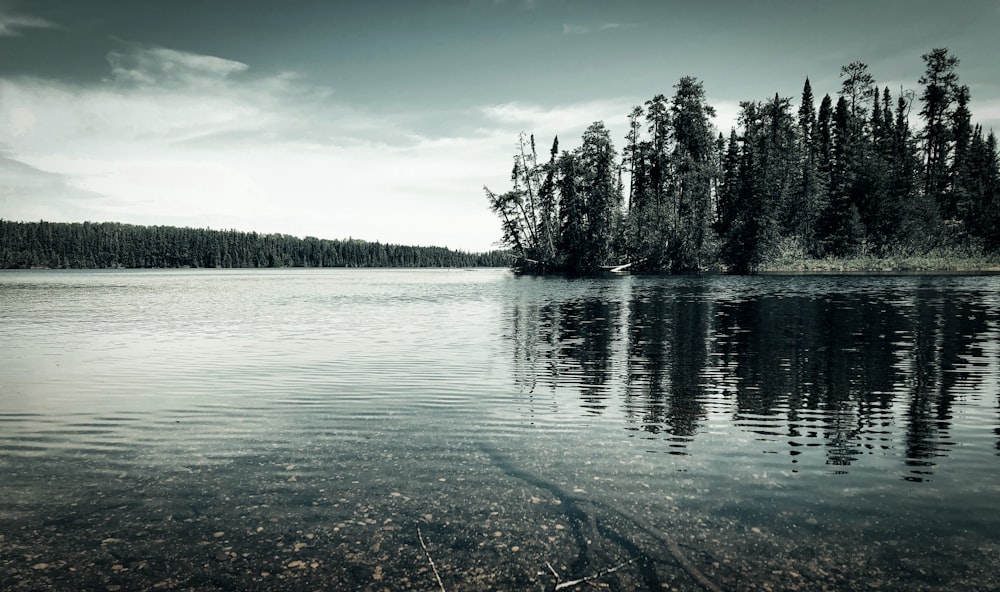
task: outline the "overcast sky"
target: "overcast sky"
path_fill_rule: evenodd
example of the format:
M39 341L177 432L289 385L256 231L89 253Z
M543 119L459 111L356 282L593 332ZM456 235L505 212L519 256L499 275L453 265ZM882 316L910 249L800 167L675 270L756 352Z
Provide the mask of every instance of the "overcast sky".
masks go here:
M924 52L946 46L960 59L959 76L971 89L974 120L1000 132L1000 1L850 0L697 1L483 0L284 0L0 0L0 218L14 220L107 221L248 230L327 238L353 238L477 251L492 249L501 232L483 197L482 185L505 191L518 132L534 133L544 155L556 133L564 149L578 145L581 131L594 120L605 120L621 148L629 109L660 92L669 96L681 75L699 77L718 112L717 127L728 134L739 101L780 95L798 99L804 79L810 76L816 96L837 92L840 66L858 60L866 62L880 85L917 90Z

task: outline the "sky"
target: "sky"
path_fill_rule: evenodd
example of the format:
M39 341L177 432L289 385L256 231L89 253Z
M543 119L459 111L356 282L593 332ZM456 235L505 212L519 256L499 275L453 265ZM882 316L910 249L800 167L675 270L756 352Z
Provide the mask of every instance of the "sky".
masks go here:
M716 127L728 135L741 101L786 96L797 102L807 76L818 98L839 89L841 65L865 61L881 87L918 91L924 53L945 46L961 60L958 76L971 90L973 118L985 128L1000 131L1000 0L965 0L946 5L938 0L789 0L684 2L647 0L364 0L0 0L0 218L9 220L104 221L250 231L486 251L497 247L501 227L489 210L482 186L505 192L519 133L534 134L543 157L557 134L563 149L574 148L587 125L603 119L621 148L630 109L657 94L670 95L681 76L698 77L717 112Z

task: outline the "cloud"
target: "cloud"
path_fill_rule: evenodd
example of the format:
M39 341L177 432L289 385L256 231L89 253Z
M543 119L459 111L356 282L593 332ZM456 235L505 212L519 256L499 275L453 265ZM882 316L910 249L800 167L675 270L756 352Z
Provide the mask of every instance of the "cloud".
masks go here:
M973 97L974 122L982 125L987 134L992 130L1000 134L1000 99L996 99L977 101Z
M145 145L178 142L240 129L250 129L267 123L268 114L260 107L226 93L197 93L184 89L171 91L157 88L124 91L104 86L79 88L52 81L32 79L0 81L1 139L23 153L38 153L47 151L58 145L64 150L95 151L139 142Z
M591 33L601 32L620 29L627 29L636 28L638 25L609 22L595 27L573 24L564 23L562 30L565 35L583 35Z
M201 55L159 47L145 47L129 43L124 50L112 50L106 55L111 68L111 80L117 83L126 84L168 86L213 85L224 81L232 75L244 72L249 68L243 63L213 56Z
M15 107L9 111L8 117L9 129L12 136L17 137L22 137L31 133L37 122L37 118L31 110L23 107Z
M21 36L23 29L45 29L58 28L57 25L43 18L20 14L13 14L0 7L0 37L10 37Z
M0 138L26 153L38 153L57 143L64 149L84 151L140 142L143 146L203 142L208 138L228 137L246 140L257 134L273 136L316 128L285 104L313 108L333 94L331 90L301 83L294 73L283 72L264 76L235 76L249 71L248 65L236 61L161 48L128 45L107 55L111 76L96 84L77 86L54 80L32 78L0 79Z
M76 188L69 184L65 176L40 170L0 154L0 212L4 218L18 220L81 221L87 218L95 206L107 205L105 197Z
M603 23L597 30L603 31L621 29L628 29L637 28L637 25L633 24L613 23Z
M562 136L569 133L581 131L592 122L600 120L606 122L611 127L624 122L632 104L628 98L611 99L590 101L567 105L548 107L519 102L512 102L484 107L482 111L487 118L510 129L516 128L538 134L558 134Z
M494 7L505 6L509 5L520 10L529 11L538 8L541 4L543 0L485 0L489 5ZM476 0L476 4L482 2L482 0Z
M741 109L738 101L715 101L711 103L716 111L716 117L712 119L716 127L724 136L728 137L731 130L738 127L738 117Z

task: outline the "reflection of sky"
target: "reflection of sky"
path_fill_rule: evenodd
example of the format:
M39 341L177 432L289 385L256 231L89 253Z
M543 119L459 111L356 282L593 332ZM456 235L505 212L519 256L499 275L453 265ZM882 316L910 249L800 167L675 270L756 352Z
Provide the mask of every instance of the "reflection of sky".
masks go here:
M569 149L592 120L605 119L621 146L629 109L658 93L671 94L673 84L684 74L700 78L719 113L718 126L727 132L741 100L798 95L807 75L817 96L837 91L841 65L865 60L882 86L915 89L922 69L921 55L934 47L948 47L961 59L960 78L971 86L974 117L988 129L1000 125L1000 88L994 79L994 42L999 16L995 2L975 1L948 6L946 19L938 2L808 3L783 0L762 6L744 2L680 4L640 0L616 3L507 0L454 2L303 2L278 10L271 2L133 2L44 0L0 8L0 179L8 189L0 197L0 216L7 219L100 220L252 230L485 250L498 236L498 225L485 206L480 186L506 187L512 147L519 131L535 132L543 154L556 134Z

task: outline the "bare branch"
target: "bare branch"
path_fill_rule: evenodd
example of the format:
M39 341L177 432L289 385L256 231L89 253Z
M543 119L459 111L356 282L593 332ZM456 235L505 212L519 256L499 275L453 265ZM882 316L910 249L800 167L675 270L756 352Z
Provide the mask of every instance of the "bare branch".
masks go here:
M585 583L593 582L604 576L615 572L637 561L634 558L626 562L620 564L611 568L605 569L590 576L574 580L559 583L559 576L547 561L546 564L557 580L556 584L551 590L556 591L566 589Z
M418 524L417 530L419 541L426 555L435 576L441 592L447 592L443 584L435 564L425 543Z

